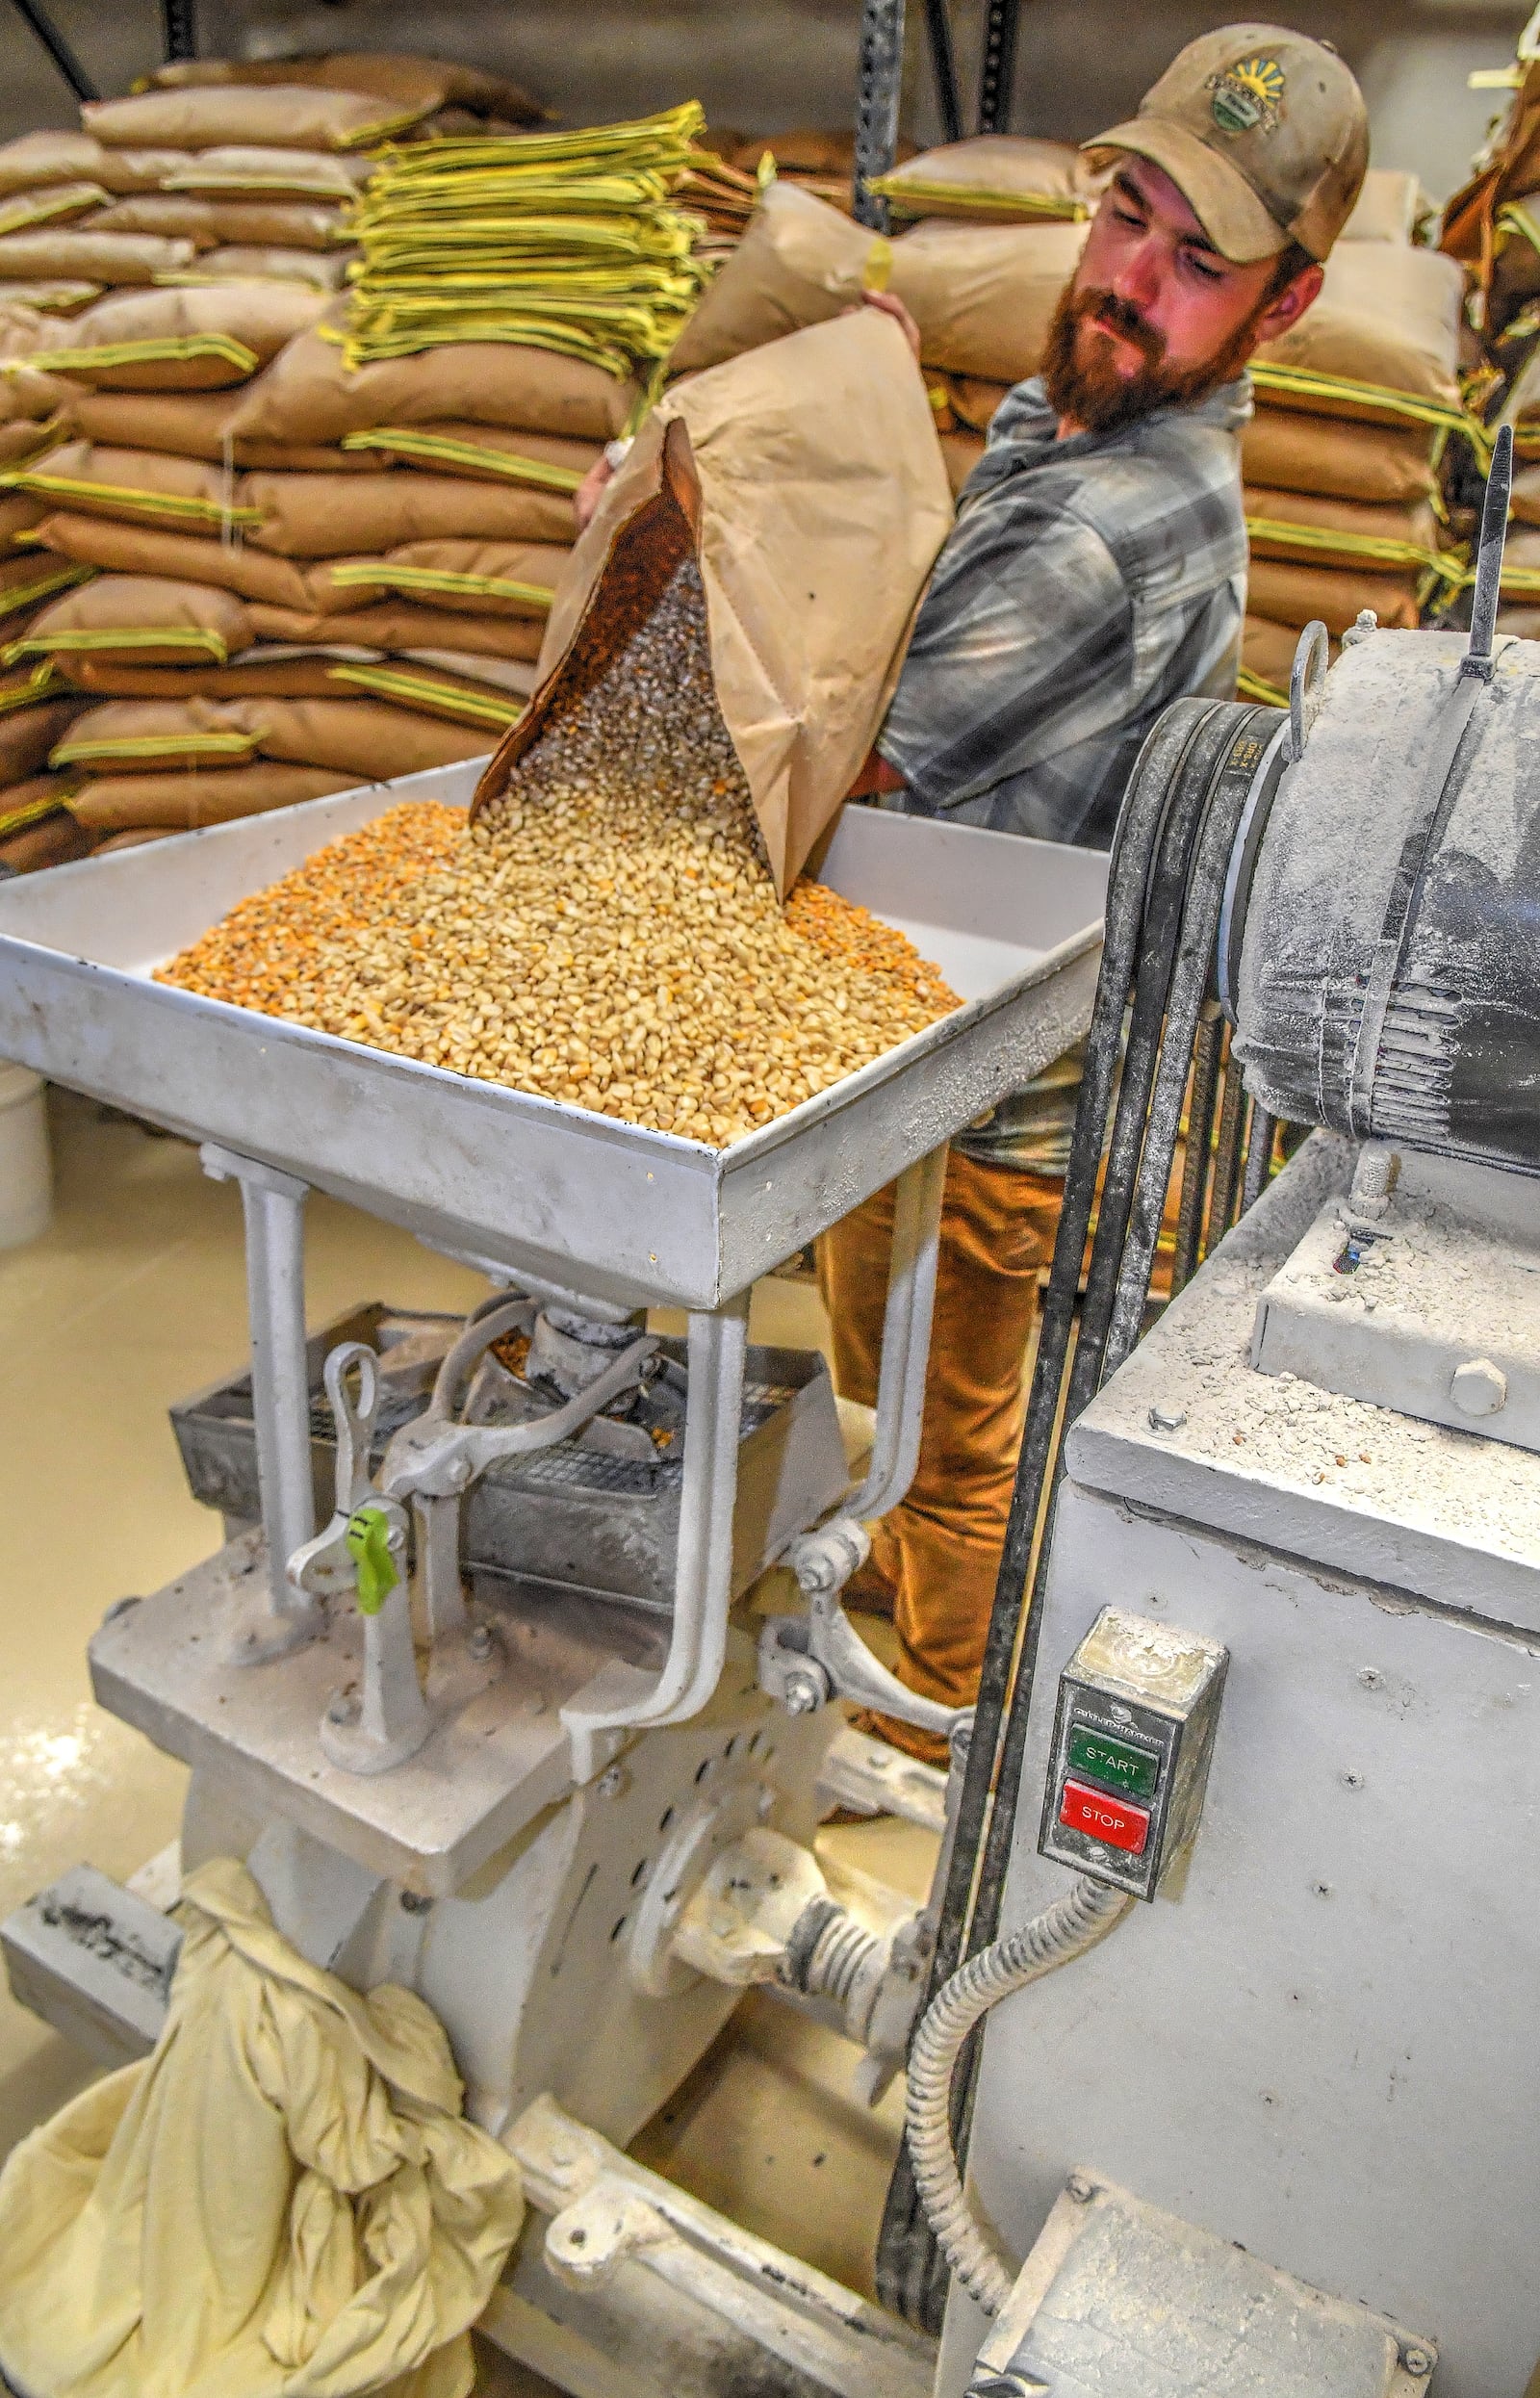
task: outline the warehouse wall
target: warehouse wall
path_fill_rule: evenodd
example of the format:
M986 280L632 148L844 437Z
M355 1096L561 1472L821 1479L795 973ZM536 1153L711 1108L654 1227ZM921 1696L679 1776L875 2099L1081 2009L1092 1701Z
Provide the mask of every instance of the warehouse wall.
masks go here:
M200 0L200 46L274 53L300 46L405 46L480 61L522 76L570 121L635 114L693 93L704 101L713 121L753 132L850 120L860 12L852 0ZM1501 96L1466 90L1468 69L1504 62L1527 10L1508 0L1290 0L1288 21L1334 40L1363 80L1373 118L1376 160L1418 168L1436 197L1454 188ZM1023 0L1014 129L1081 138L1126 113L1181 41L1241 11L1186 0ZM161 15L152 0L52 0L55 18L102 90L119 90L160 56ZM0 135L72 120L71 99L19 15L0 13ZM910 0L909 130L923 142L937 128L923 53L921 0ZM976 81L978 0L952 0L967 106Z

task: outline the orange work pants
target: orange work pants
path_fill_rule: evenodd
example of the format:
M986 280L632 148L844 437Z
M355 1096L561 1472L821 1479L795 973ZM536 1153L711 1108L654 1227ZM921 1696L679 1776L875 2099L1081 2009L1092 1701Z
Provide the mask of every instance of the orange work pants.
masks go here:
M1062 1180L980 1163L953 1150L945 1179L935 1307L917 1471L906 1499L875 1527L871 1558L846 1590L851 1603L891 1612L899 1642L898 1677L917 1692L955 1708L976 1697L1026 1406L1023 1373L1038 1302L1038 1272L1050 1261L1064 1189ZM819 1239L818 1282L832 1321L835 1385L840 1395L869 1406L875 1403L893 1223L894 1186L886 1186ZM874 1727L912 1754L944 1763L944 1746L936 1738L883 1717Z

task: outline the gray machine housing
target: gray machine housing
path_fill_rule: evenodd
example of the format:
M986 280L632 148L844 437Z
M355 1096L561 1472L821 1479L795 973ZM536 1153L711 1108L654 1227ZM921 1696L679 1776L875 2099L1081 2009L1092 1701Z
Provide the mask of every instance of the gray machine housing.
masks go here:
M1039 1690L1002 1927L1008 1933L1068 1888L1065 1867L1037 1855L1036 1836L1053 1752L1052 1691L1111 1591L1139 1612L1221 1642L1232 1653L1203 1814L1187 1873L1154 1909L1138 1909L1091 1952L997 2009L987 2034L968 2165L981 2207L1011 2255L1028 2254L1070 2172L1091 2169L1312 2284L1419 2327L1439 2349L1439 2398L1522 2398L1540 2351L1530 2230L1540 2208L1540 2057L1532 2032L1540 1966L1540 1457L1518 1444L1445 1426L1251 1363L1259 1306L1328 1204L1347 1212L1356 1152L1339 1137L1317 1133L1090 1406L1070 1433L1040 1644ZM972 2303L953 2295L937 2398L959 2398L986 2326ZM1458 1212L1463 1169L1404 1158L1404 1200ZM1533 1211L1502 1232L1515 1251L1540 1260L1540 1188Z

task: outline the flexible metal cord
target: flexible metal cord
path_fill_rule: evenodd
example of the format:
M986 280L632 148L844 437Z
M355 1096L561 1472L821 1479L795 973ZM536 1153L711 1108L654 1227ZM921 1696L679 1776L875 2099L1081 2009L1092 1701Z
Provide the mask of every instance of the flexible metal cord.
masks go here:
M1011 2294L1014 2280L969 2205L954 2153L951 2124L953 2080L959 2057L975 2024L995 2003L1082 1954L1105 1936L1134 1903L1129 1894L1082 1876L1065 1895L1015 1932L974 1956L953 1975L933 2000L914 2037L909 2060L906 2135L916 2189L927 2219L954 2275L989 2314L997 2314Z

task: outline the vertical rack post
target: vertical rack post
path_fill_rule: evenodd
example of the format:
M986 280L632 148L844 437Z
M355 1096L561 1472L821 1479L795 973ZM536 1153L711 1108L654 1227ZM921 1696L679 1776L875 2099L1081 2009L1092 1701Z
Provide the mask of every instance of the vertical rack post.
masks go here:
M926 23L937 99L945 141L950 144L962 139L962 108L948 0L926 0Z
M1020 0L987 0L978 122L980 135L1009 132L1012 102L1016 40Z
M195 13L195 0L164 0L165 57L168 63L192 60L197 55Z
M858 221L881 233L888 230L887 203L867 192L868 181L890 171L896 158L904 48L905 0L863 0L862 8L854 174L854 212Z

